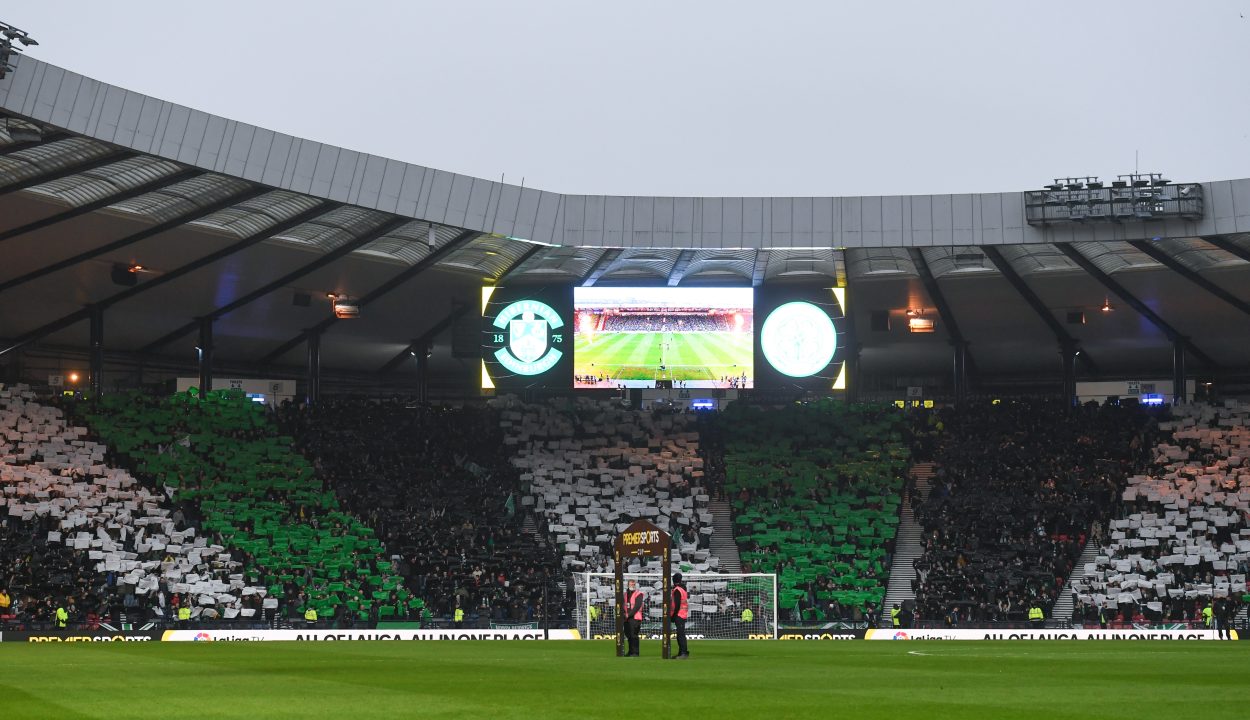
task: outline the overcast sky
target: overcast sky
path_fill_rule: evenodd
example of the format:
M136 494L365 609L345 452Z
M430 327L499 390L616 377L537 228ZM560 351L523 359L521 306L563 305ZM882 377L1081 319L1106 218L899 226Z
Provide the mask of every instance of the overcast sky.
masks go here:
M568 193L670 195L857 195L998 191L1038 187L1054 176L1129 173L1139 150L1141 167L1181 181L1250 177L1250 0L901 2L571 1L552 2L237 0L41 0L6 4L0 19L30 32L41 44L29 54L109 83L282 132L433 167Z

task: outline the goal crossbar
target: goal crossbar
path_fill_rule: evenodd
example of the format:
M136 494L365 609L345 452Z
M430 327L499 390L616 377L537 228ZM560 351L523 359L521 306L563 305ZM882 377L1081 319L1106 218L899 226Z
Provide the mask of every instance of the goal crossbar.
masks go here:
M691 639L772 639L777 637L777 575L762 573L685 573L683 577L689 594L689 616L686 632ZM575 622L585 639L616 639L616 600L613 573L581 573L576 576ZM662 632L663 578L660 572L622 574L625 580L635 580L645 595L644 617L642 631L644 637L658 638Z

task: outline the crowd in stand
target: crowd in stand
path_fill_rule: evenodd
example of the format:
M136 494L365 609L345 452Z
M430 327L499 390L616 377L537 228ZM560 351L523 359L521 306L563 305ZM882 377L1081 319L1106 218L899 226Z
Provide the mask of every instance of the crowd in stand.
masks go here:
M113 624L177 618L179 609L193 605L196 620L260 616L262 596L242 581L241 562L216 541L197 536L185 504L173 502L163 493L138 481L121 467L119 458L83 427L69 424L80 419L51 404L36 402L32 392L20 386L0 390L0 507L0 585L8 599L7 607L0 607L2 621L16 627L96 627L102 622Z
M1088 626L1117 626L1137 622L1184 622L1200 627L1240 610L1250 569L1250 469L1245 466L1250 453L1250 406L1231 400L1218 407L1199 403L1176 407L1171 417L1160 424L1161 440L1152 450L1152 461L1142 473L1131 477L1106 532L1098 531L1093 539L1098 554L1073 578L1072 589L1077 604L1074 620Z
M398 571L411 591L424 600L428 615L453 617L458 607L474 622L524 623L540 621L547 612L554 618L564 611L562 595L554 589L561 579L553 551L522 530L517 498L517 476L501 437L497 413L485 408L442 408L403 402L354 399L324 399L314 408L287 404L278 411L280 424L314 462L319 475L345 506L377 531L391 553L400 556ZM544 589L551 608L544 606Z
M1087 541L1112 546L1077 596L1075 623L1113 628L1167 620L1204 624L1237 611L1250 561L1245 517L1192 534L1220 559L1204 554L1196 564L1146 570L1145 579L1183 592L1144 589L1145 597L1108 604L1098 593L1119 561L1156 564L1169 552L1141 531L1177 507L1176 487L1208 477L1234 503L1244 451L1244 427L1217 413L1185 426L1176 443L1145 410L1115 406L1069 408L1045 402L974 403L915 415L911 434L904 438L885 413L834 408L830 427L815 426L811 409L789 426L776 415L692 416L619 410L615 404L446 408L405 402L328 398L314 408L286 403L271 416L312 464L319 489L378 534L404 587L387 589L397 619L467 616L468 624L567 623L574 615L570 571L606 571L612 527L653 507L674 533L684 560L710 571L708 493L732 501L744 569L780 574L782 616L791 621L872 622L893 552L893 527L883 530L901 497L911 495L924 553L916 562L914 619L920 624L957 626L1024 621L1033 607L1050 612ZM197 598L165 578L145 589L72 546L58 542L57 516L0 513L0 621L52 628L63 607L73 627L174 618ZM200 528L206 519L195 497L205 477L181 470L163 481L182 489L169 504L168 528ZM302 583L283 576L283 612L298 615L325 581L309 572ZM937 469L925 499L900 478L910 445L911 460L933 459ZM173 562L156 549L136 547L136 535L113 529L103 542L142 561ZM339 513L293 503L285 522L293 527L333 525ZM245 444L273 434L259 426L222 431L221 442ZM260 594L238 596L232 610L269 622ZM1242 587L1214 602L1204 588L1231 578ZM138 457L110 451L94 461L119 468ZM247 569L257 561L237 546L225 554ZM197 622L219 619L219 609L196 605ZM207 543L230 545L208 522ZM364 588L373 556L359 558ZM1113 532L1131 524L1133 544Z
M648 314L612 314L605 316L602 332L728 332L734 330L732 315L720 314L687 314L673 316Z
M1126 479L1146 461L1156 426L1137 408L1115 406L1067 408L1060 403L1012 402L986 403L920 417L921 446L931 446L937 469L927 500L915 506L916 518L923 528L924 555L916 561L916 612L921 623L954 625L993 621L1021 621L1036 604L1048 613L1081 553L1091 526L1105 527L1116 506Z

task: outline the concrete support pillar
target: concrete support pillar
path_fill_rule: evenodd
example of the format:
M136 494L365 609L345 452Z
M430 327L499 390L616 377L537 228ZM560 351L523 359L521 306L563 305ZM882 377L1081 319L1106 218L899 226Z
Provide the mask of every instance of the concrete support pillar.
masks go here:
M89 367L89 388L90 398L97 401L102 397L104 358L104 323L103 308L97 304L90 307L90 327L89 344L90 348Z
M199 388L200 396L203 397L212 390L213 366L213 329L214 321L212 317L201 317L199 321L199 344L197 345L199 374Z
M1187 384L1185 344L1181 339L1173 342L1173 403L1177 405L1188 403L1187 390Z
M321 370L320 365L320 349L321 333L308 333L307 338L307 375L305 403L311 407L318 402L320 391Z

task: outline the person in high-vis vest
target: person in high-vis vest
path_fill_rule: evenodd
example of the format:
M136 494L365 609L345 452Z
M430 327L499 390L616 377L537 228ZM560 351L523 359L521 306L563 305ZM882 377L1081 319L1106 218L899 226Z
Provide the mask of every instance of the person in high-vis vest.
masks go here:
M1036 604L1032 604L1028 612L1028 617L1031 625L1040 626L1044 621L1044 613L1040 606Z
M69 617L67 610L62 606L58 606L55 611L54 620L54 624L57 629L67 629Z
M187 605L182 605L178 608L177 617L180 628L186 629L191 618L191 608Z
M463 624L465 615L464 610L458 606L454 610L453 617L454 621L454 625L457 629L463 627Z
M637 586L636 581L630 580L625 594L624 617L623 629L627 645L626 657L638 657L640 653L640 633L643 617L645 601L645 595Z
M1214 614L1213 601L1209 601L1207 605L1202 610L1202 619L1205 628L1210 629L1213 627Z
M899 604L895 603L891 609L890 614L892 627L896 629L901 627L901 609Z
M685 629L687 619L689 615L689 594L683 582L683 577L681 573L675 573L672 577L673 584L670 608L670 619L675 626L678 646L678 652L673 659L689 659L689 654Z
M316 609L310 606L305 609L304 618L308 627L315 627L318 621L318 614Z

